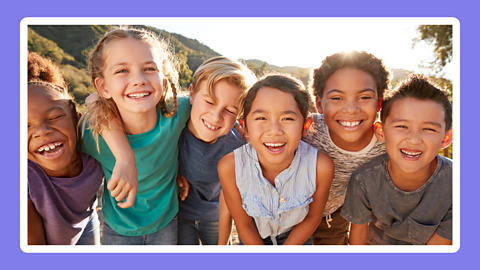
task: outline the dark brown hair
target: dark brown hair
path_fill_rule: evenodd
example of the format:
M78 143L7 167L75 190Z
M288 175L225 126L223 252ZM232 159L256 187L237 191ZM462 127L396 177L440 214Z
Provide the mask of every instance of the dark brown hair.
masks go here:
M309 86L311 92L318 98L322 98L324 89L327 81L336 71L347 68L360 70L370 74L376 83L378 98L380 100L384 93L384 91L390 88L391 72L386 67L383 61L373 55L363 51L353 51L351 52L340 52L328 56L322 61L322 65L312 71Z
M309 112L315 110L312 106L312 96L305 88L302 82L293 76L286 74L281 74L271 73L273 74L268 74L258 80L245 94L242 98L241 110L239 114L240 118L244 121L246 128L246 118L250 111L254 100L255 100L258 90L264 87L270 87L286 93L292 94L305 121L307 119Z
M408 78L401 82L398 87L387 94L382 104L382 108L380 112L380 118L382 123L385 123L387 117L389 116L391 109L396 101L406 98L412 98L420 100L431 100L441 105L444 109L445 131L447 131L451 128L452 122L452 106L449 100L449 91L445 89L441 89L428 79L428 77L420 74L411 74Z

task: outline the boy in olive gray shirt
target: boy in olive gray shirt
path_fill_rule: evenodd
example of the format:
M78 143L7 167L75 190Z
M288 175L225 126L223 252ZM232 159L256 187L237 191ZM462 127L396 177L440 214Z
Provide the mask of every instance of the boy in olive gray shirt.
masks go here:
M341 215L351 222L350 244L398 244L402 245L415 244L452 244L452 161L439 155L438 150L446 147L452 142L452 108L448 98L448 93L434 86L424 75L412 75L397 88L387 95L382 105L381 122L375 124L375 134L379 140L385 142L387 153L363 165L354 172L350 181Z

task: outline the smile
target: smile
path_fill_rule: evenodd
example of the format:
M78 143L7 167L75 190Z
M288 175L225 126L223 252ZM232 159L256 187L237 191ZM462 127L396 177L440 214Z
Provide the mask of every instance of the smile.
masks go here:
M278 153L282 152L283 148L284 150L285 148L286 143L263 143L263 144L267 149L270 153L274 154L278 154Z
M133 98L136 99L145 97L150 95L152 93L148 92L144 92L146 93L135 93L127 95L129 98Z
M211 130L217 130L221 128L216 126L215 126L211 124L205 120L202 119L203 122L206 127Z
M42 146L37 149L36 152L45 158L51 160L51 159L55 159L61 156L65 148L62 142L52 142L54 143L49 143Z
M423 153L421 152L417 152L409 151L401 149L400 152L401 150L402 154L406 155L407 157L411 157L415 158L420 156Z
M337 122L341 125L345 127L355 127L359 125L362 121L342 121L338 120Z

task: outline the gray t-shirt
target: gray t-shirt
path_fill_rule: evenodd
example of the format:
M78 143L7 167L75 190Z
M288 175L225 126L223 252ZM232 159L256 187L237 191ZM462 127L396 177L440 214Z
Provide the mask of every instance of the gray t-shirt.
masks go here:
M87 154L83 153L81 157L83 164L83 170L78 176L71 178L63 178L49 177L37 163L28 160L28 199L33 202L37 211L42 218L45 232L46 242L49 245L75 245L81 236L90 217L95 209L97 202L97 198L96 193L102 181L104 175L100 163L92 157Z
M190 188L187 196L184 201L179 201L179 208L178 217L185 219L207 221L218 221L219 215L219 200L221 187L217 171L218 163L222 157L246 143L241 135L233 128L225 135L220 137L212 144L205 143L199 140L192 135L188 127L185 127L180 136L179 141L179 172L190 184Z
M360 225L369 222L368 241L371 244L408 245L414 244L421 245L425 244L434 233L448 240L452 240L452 161L437 154L437 167L430 179L420 188L411 192L402 191L395 186L391 180L387 169L388 155L385 154L362 166L353 173L348 189L341 215L352 223Z
M353 171L361 165L386 152L384 143L377 140L375 136L373 136L368 146L359 151L347 151L342 149L335 145L331 138L326 124L321 114L312 114L313 122L308 131L306 136L301 139L317 149L327 154L333 159L335 166L335 171L334 176L330 190L328 200L325 207L324 216L331 214L343 205L348 184Z

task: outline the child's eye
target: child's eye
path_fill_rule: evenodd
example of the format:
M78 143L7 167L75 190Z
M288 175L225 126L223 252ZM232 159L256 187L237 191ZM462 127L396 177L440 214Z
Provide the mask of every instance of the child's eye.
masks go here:
M115 74L118 74L125 73L128 71L126 69L122 69L115 72Z
M227 112L231 114L236 115L236 113L230 110L226 109Z
M294 121L294 119L290 117L286 117L281 120L288 121Z
M157 71L157 69L153 67L149 67L144 70L148 71Z
M59 115L57 116L52 117L48 120L52 120L50 121L55 120L60 118L65 115Z
M266 118L264 117L259 117L255 118L255 120L266 120Z
M364 96L360 97L361 100L365 100L372 99L372 97L368 96Z
M215 103L205 100L206 103L210 105L213 105Z
M424 128L424 130L436 132L438 131L432 128Z
M331 100L341 100L341 98L339 97L332 97Z
M406 126L402 125L398 125L394 127L398 128L408 128Z

